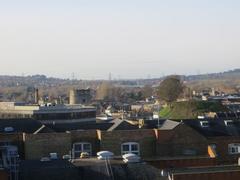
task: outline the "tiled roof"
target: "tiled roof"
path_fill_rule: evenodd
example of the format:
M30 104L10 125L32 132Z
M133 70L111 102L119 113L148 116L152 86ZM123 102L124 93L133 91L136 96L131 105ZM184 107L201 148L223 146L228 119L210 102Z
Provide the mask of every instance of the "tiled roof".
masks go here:
M124 120L119 119L115 119L112 121L110 122L114 124L106 131L121 130L131 130L138 129L138 126L130 124L130 123Z
M162 126L158 128L161 130L171 130L178 126L181 122L174 121L170 120L165 120L162 125Z
M191 127L203 135L207 137L222 136L240 136L240 120L234 119L233 120L229 119L203 119L201 120L197 119L194 119L190 120L183 120L184 124L185 124ZM205 127L201 125L201 121L206 123L207 124Z

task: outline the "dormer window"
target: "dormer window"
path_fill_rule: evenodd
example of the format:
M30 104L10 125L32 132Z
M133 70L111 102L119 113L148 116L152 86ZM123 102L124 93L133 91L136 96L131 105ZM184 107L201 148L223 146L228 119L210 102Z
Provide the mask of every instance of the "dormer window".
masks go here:
M233 144L229 144L228 146L228 150L229 154L239 154L240 152L240 144L239 143L235 143Z
M233 120L225 120L224 122L226 126L230 126L234 125L234 124Z
M209 122L207 121L200 121L201 128L202 127L206 128L209 127Z

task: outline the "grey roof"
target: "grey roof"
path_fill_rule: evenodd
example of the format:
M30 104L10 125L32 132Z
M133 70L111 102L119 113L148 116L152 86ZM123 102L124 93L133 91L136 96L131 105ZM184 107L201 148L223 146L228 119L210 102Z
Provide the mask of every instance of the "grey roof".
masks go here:
M164 130L169 130L173 129L178 126L181 122L180 122L177 120L170 120L164 119L160 119L158 120L145 120L144 122L144 126L143 128L149 129L153 129L158 128Z
M190 120L183 120L184 124L185 124L191 127L206 137L225 136L240 136L240 119L202 119L201 120L197 119L194 119ZM201 121L203 121L208 122L208 126L206 127L201 126ZM230 125L226 125L226 122L224 121L230 121L228 120L232 121Z
M164 130L171 130L175 128L180 124L182 123L180 122L169 120L165 120L161 126L160 128L159 126L159 129Z
M119 119L115 119L112 121L110 121L114 123L113 124L107 131L112 131L118 127L123 121L124 120Z
M125 120L119 119L115 119L110 122L114 124L106 131L121 130L131 130L138 129L138 126L130 124L130 123Z
M75 123L62 123L50 124L46 124L46 126L52 129L57 132L61 132L77 130L97 130L95 129L103 130L103 131L108 129L114 124L107 122L102 122L98 123L94 122L77 122Z
M40 122L36 120L30 119L0 119L0 133L6 133L4 129L7 127L11 127L15 130L12 132L18 132L33 133L37 131L39 132L37 133L42 133L53 132L53 130L52 130L47 127L42 128L43 124Z
M3 130L7 127L11 127L13 128L15 133L18 132L33 133L37 134L38 133L59 132L63 132L75 130L95 130L97 129L105 131L122 130L127 130L138 129L138 126L133 125L127 122L128 121L123 121L119 119L116 119L112 121L108 122L84 122L70 123L66 123L60 124L62 123L50 124L43 124L39 121L32 119L0 119L0 133L7 133Z

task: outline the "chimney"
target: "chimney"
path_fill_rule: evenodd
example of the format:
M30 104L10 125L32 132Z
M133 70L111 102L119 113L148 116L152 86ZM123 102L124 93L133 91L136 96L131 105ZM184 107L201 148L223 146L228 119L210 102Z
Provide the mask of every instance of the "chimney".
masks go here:
M39 102L39 92L38 88L35 88L34 101L35 104L38 104Z

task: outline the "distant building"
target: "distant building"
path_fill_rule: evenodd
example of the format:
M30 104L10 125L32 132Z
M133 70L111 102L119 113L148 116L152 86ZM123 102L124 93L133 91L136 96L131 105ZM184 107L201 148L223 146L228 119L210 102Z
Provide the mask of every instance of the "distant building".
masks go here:
M91 94L91 90L89 89L73 89L71 90L70 91L69 100L69 104L73 105L76 104L86 104L90 103L90 102L92 98Z
M73 105L65 105L61 104L59 105L55 105L50 103L39 106L40 105L30 105L21 103L9 102L0 102L0 119L24 119L29 118L37 120L44 124L70 123L81 122L96 121L96 108L92 107L93 106Z

